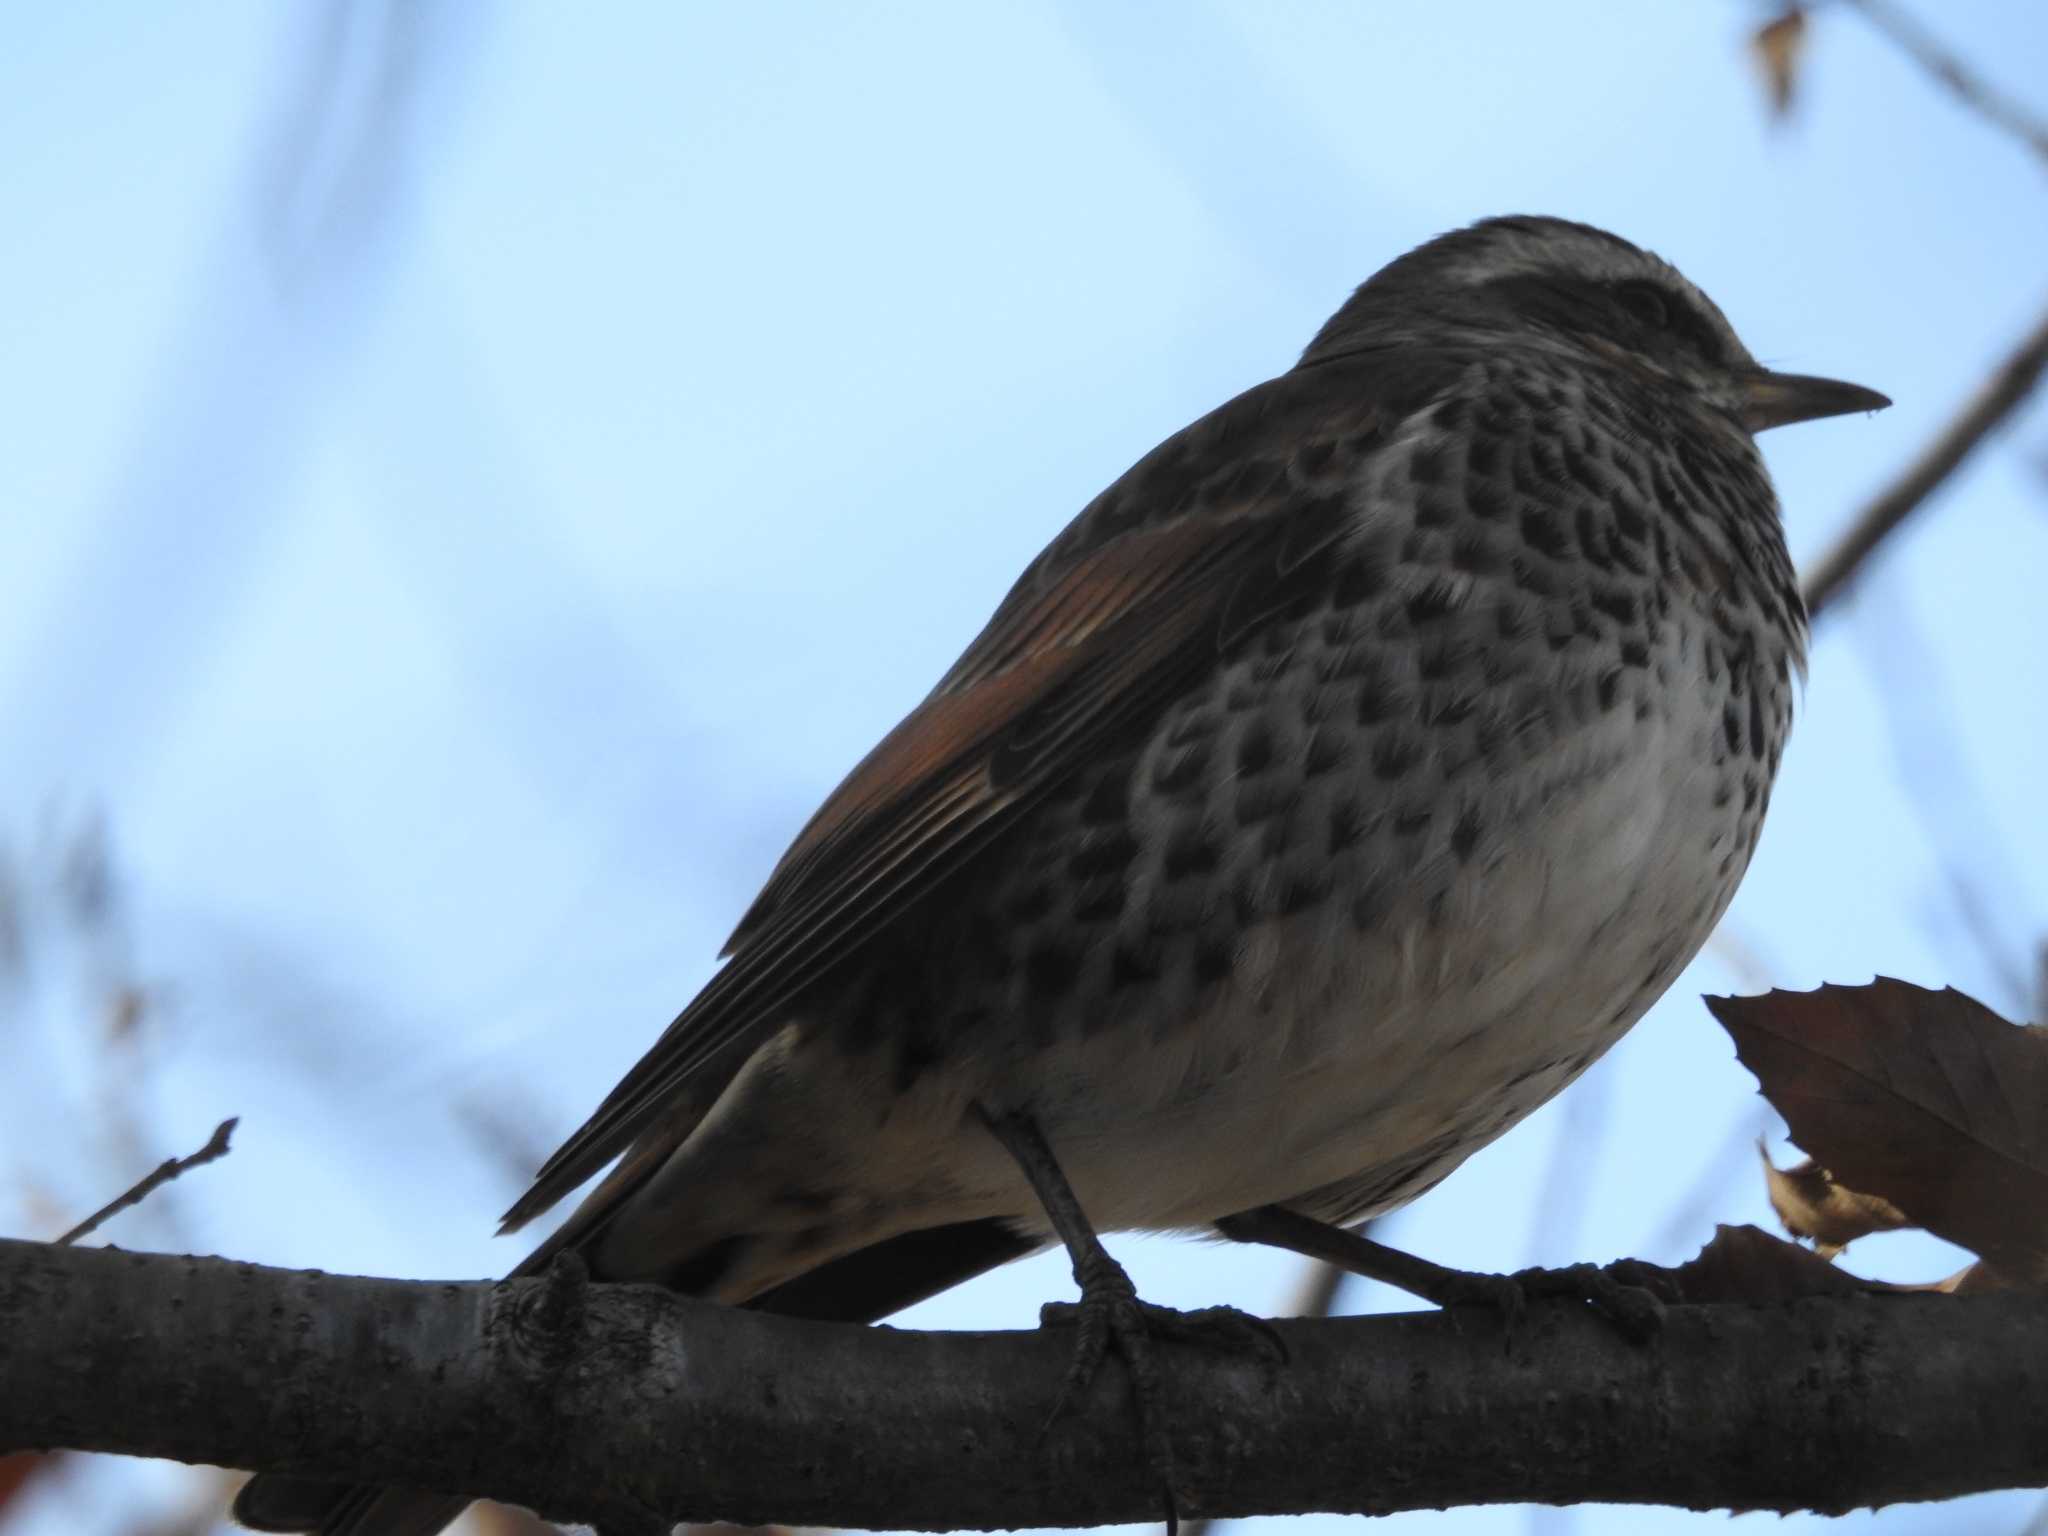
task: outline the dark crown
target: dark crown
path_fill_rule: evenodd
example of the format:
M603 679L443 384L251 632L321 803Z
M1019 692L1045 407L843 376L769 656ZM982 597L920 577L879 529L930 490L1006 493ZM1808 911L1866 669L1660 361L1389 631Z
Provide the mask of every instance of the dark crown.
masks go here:
M1550 217L1522 215L1489 219L1431 240L1393 261L1360 286L1317 335L1300 360L1304 366L1380 345L1408 345L1429 340L1487 342L1523 336L1569 341L1594 338L1644 355L1679 371L1753 368L1753 360L1714 303L1667 262L1619 237L1590 225Z

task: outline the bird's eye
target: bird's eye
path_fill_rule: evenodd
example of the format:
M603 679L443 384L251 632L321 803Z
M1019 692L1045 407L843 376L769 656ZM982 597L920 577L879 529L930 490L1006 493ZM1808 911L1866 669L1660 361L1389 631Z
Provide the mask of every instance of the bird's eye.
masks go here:
M1616 300L1637 320L1648 328L1661 330L1669 326L1671 317L1668 301L1660 289L1652 283L1635 281L1619 284L1614 291Z
M1662 330L1671 323L1671 307L1655 283L1620 283L1614 290L1614 298L1628 313L1653 330Z

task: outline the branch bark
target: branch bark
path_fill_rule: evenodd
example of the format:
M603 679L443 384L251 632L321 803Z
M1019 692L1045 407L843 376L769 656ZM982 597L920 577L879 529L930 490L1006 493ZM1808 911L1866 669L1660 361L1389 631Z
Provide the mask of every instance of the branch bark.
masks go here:
M0 1243L0 1449L61 1446L400 1484L519 1502L552 1517L643 1530L686 1519L934 1529L1098 1524L1156 1518L1156 1495L1136 1442L1121 1372L1105 1371L1093 1396L1043 1438L1071 1345L1066 1334L934 1334L806 1323L711 1307L649 1288L587 1285L569 1270L502 1285L345 1278L198 1258ZM1187 1491L1209 1515L1363 1512L1507 1501L1633 1501L1692 1507L1829 1510L2048 1483L2048 1293L1977 1296L1839 1296L1771 1306L1676 1306L1652 1346L1628 1346L1579 1308L1542 1304L1506 1332L1495 1319L1436 1314L1275 1324L1292 1353L1289 1363L1162 1346L1163 1383Z

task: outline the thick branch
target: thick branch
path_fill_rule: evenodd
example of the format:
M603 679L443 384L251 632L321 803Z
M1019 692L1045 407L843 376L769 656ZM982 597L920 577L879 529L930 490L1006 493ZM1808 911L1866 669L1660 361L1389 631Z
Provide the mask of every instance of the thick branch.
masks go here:
M584 1285L569 1273L499 1286L341 1278L204 1259L0 1243L0 1448L62 1446L403 1483L535 1505L552 1517L652 1527L655 1518L922 1528L1103 1524L1157 1515L1118 1371L1105 1372L1092 1399L1041 1441L1070 1347L1065 1334L931 1334L794 1322L716 1308L645 1288ZM1539 1305L1507 1337L1493 1318L1433 1315L1280 1324L1291 1362L1162 1347L1165 1386L1186 1487L1211 1515L1388 1510L1501 1501L1642 1501L1684 1506L1830 1510L2048 1482L2048 1294L1828 1297L1782 1306L1673 1307L1661 1338L1634 1349L1572 1307Z
M1887 489L1868 504L1836 546L1816 562L1805 583L1806 605L1814 618L1841 596L1868 556L1940 485L1988 435L2029 397L2048 368L2048 314L2044 314L2031 332L1998 367L1959 413Z

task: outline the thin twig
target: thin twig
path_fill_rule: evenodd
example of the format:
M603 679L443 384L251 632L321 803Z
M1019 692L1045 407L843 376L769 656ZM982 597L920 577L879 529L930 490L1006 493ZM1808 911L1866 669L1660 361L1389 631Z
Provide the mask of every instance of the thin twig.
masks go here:
M2026 338L1999 366L1951 422L1885 491L1870 502L1831 551L1816 562L1805 584L1805 598L1810 617L1815 618L1841 596L1872 551L1957 469L1966 457L2033 392L2048 365L2048 313L2043 316Z
M1966 738L1930 643L1918 625L1914 604L1905 592L1894 592L1886 603L1856 606L1849 615L1878 686L1876 694L1899 782L1912 815L1920 822L1954 917L1975 948L1997 990L2001 1006L2017 1014L2029 1010L2033 988L2028 957L2013 950L2007 916L2019 905L1998 827L1960 745Z
M1308 1319L1320 1319L1332 1316L1335 1303L1349 1276L1347 1272L1322 1260L1311 1261L1299 1279L1296 1294L1284 1315Z
M2048 125L2035 117L2029 110L1978 75L1910 15L1887 0L1851 0L1847 2L1941 82L1966 106L2023 142L2039 157L2048 162Z
M55 1240L56 1245L70 1245L94 1231L106 1221L122 1210L139 1204L155 1190L191 1169L219 1159L230 1150L229 1139L238 1122L238 1117L230 1117L219 1124L208 1142L197 1151L185 1157L167 1160L121 1195Z

